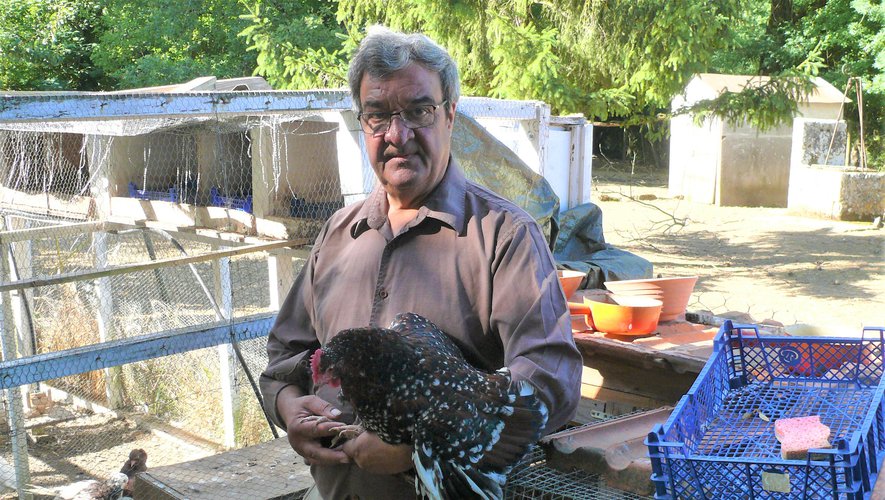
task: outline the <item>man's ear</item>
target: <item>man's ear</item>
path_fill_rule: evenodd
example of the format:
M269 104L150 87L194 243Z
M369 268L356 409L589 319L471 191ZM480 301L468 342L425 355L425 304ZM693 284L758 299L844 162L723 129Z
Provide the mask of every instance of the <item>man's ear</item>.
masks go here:
M453 102L449 105L451 106L450 109L447 105L446 113L450 120L450 124L453 125L455 117L457 102Z

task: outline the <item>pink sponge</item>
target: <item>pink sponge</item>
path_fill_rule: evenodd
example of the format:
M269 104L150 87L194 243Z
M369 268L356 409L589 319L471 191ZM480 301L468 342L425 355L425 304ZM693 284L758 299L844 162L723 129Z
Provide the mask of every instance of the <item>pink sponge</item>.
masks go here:
M831 448L829 440L831 431L829 427L821 423L819 415L775 420L775 436L781 444L781 456L785 459L805 459L809 449L824 448Z

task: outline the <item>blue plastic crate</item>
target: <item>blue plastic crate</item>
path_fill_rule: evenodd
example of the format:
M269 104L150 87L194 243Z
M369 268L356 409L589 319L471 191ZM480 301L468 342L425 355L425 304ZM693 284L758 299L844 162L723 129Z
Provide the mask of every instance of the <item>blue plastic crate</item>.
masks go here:
M217 187L210 187L210 202L212 206L224 207L243 211L248 213L252 213L253 206L252 201L252 196L248 194L245 198L237 197L224 196Z
M167 190L154 191L145 189L139 190L134 182L129 182L128 187L129 197L147 200L178 202L180 199L178 190L175 186L171 187Z
M339 209L344 207L343 201L314 202L310 202L297 197L293 197L290 202L290 214L292 217L313 219L328 219L335 212Z
M690 390L678 403L667 422L654 428L646 440L652 465L656 499L812 499L825 498L859 500L869 498L885 451L885 408L883 404L883 367L885 363L885 328L864 328L862 338L841 338L760 336L755 325L734 325L727 320L715 338L713 353ZM819 415L822 422L831 428L831 449L819 449L800 460L783 460L774 431L775 419Z

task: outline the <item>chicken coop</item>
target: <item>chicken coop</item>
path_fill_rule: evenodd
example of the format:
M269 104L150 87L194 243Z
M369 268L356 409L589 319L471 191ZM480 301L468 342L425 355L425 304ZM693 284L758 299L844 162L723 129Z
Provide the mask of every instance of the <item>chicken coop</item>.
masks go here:
M6 93L0 111L0 292L3 360L0 369L0 498L52 498L66 487L90 481L105 488L133 450L145 450L149 472L272 441L278 430L269 425L258 401L256 378L266 363L265 340L275 314L322 224L336 209L365 197L374 186L374 174L365 157L360 128L346 91L272 91L259 79L216 80L210 77L185 84L119 93ZM459 110L466 124L454 149L481 177L501 174L470 158L477 143L486 154L510 158L525 171L516 191L556 185L565 209L590 199L589 126L580 117L552 118L544 103L463 98ZM255 498L275 497L244 477L218 479L181 467L190 492L161 498L195 498L211 484L250 486ZM307 470L285 449L274 463L293 492ZM508 150L509 133L519 134L519 148Z

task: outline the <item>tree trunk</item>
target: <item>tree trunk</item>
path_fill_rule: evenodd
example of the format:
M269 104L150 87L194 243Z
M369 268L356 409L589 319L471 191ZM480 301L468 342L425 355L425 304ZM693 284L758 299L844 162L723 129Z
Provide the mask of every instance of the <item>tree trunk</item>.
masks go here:
M771 9L770 14L766 27L766 37L772 41L772 49L782 46L784 42L784 36L783 29L785 25L792 24L794 17L792 0L770 0ZM760 62L760 73L768 75L782 71L784 69L781 63L774 58L769 51L765 51L761 57Z

